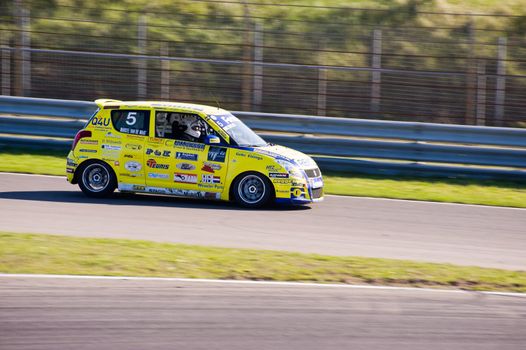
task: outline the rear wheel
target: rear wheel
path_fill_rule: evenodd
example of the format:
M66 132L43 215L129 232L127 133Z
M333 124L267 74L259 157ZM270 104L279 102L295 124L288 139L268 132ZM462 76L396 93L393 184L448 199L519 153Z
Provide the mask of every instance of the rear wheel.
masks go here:
M267 204L270 199L272 194L271 192L272 186L267 178L260 174L256 173L246 173L237 178L234 184L234 192L233 190L234 197L237 203L244 207L257 208Z
M78 183L83 193L90 197L99 197L97 198L105 197L114 192L117 182L113 171L107 164L100 162L94 162L82 167L80 174Z

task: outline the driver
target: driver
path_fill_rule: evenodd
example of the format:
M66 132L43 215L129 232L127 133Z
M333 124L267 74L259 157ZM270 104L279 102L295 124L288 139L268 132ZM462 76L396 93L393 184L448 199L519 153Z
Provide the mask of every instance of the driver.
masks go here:
M184 118L181 122L182 125L184 130L182 135L182 139L194 142L201 142L201 137L203 130L203 129L199 122L196 118Z

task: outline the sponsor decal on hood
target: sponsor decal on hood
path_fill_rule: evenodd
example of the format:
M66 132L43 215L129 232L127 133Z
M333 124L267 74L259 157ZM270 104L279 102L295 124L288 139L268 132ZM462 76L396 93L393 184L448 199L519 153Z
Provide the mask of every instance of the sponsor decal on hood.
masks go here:
M298 151L282 146L275 145L273 146L259 147L254 149L254 153L255 152L269 156L278 159L284 160L292 163L304 169L318 167L312 158Z

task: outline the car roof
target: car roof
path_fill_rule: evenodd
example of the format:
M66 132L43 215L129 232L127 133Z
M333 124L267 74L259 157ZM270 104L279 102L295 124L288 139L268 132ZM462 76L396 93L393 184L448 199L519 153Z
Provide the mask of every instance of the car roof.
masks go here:
M210 114L226 114L230 112L220 108L198 104L178 102L160 101L124 101L109 99L98 99L94 102L101 108L108 106L118 106L122 108L154 108L165 109L169 111L179 111Z

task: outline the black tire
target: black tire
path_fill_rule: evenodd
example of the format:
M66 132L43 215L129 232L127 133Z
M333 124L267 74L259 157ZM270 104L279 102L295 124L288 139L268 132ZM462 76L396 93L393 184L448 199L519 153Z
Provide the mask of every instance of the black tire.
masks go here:
M98 162L91 162L81 167L78 179L78 184L83 193L89 197L101 198L106 197L113 193L117 186L117 179L111 167L105 163L97 161Z
M233 184L233 196L237 203L242 206L248 208L259 208L267 204L273 195L273 186L267 178L261 174L254 172L248 172L250 173L245 173L237 177Z

